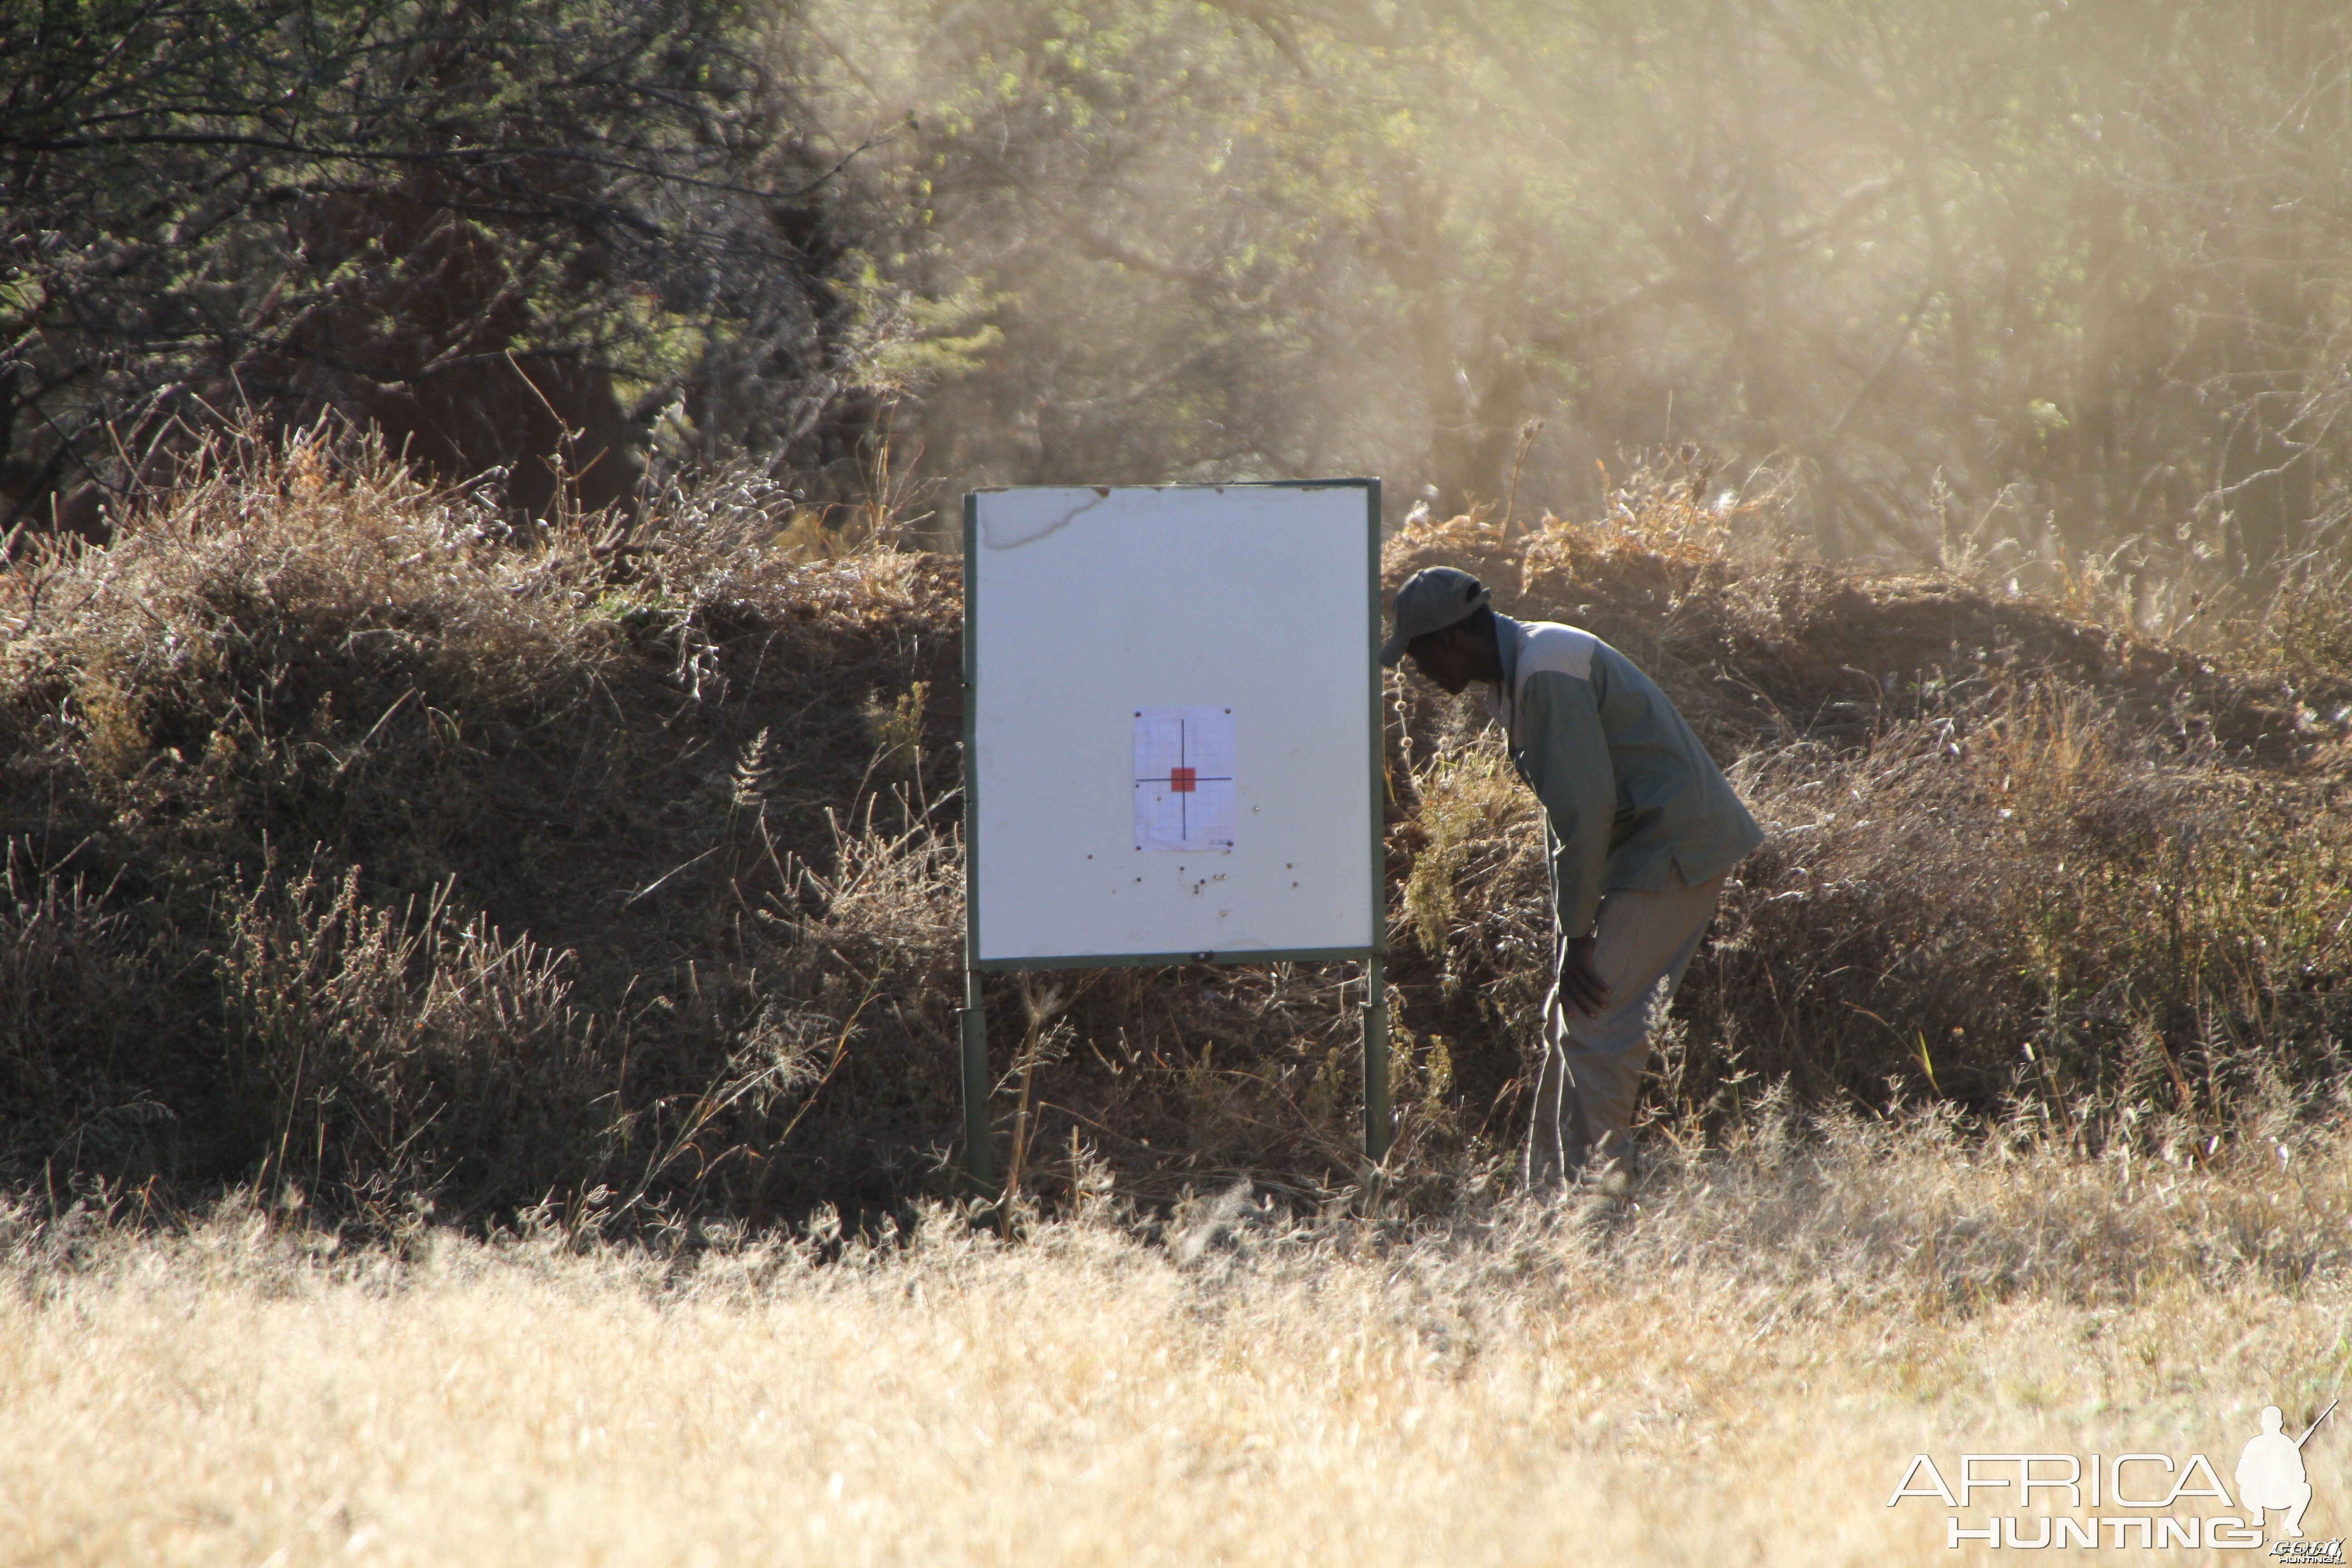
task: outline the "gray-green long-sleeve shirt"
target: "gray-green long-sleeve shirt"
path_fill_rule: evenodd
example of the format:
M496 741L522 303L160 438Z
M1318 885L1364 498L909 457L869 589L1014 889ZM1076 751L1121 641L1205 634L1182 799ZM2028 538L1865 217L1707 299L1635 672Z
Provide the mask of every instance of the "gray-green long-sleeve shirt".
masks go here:
M1604 891L1671 889L1676 875L1692 886L1728 870L1762 842L1764 835L1688 725L1654 682L1622 654L1590 633L1558 623L1521 622L1497 614L1495 618L1504 682L1487 700L1490 712L1505 728L1514 765L1542 803L1548 822L1553 889L1561 935L1573 938L1590 933Z

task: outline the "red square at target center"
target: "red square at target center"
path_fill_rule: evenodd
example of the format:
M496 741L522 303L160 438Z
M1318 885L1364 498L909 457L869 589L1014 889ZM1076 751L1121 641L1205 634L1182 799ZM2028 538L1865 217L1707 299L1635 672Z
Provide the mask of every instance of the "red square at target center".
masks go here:
M1196 769L1185 766L1176 766L1171 769L1171 787L1172 793L1196 793Z

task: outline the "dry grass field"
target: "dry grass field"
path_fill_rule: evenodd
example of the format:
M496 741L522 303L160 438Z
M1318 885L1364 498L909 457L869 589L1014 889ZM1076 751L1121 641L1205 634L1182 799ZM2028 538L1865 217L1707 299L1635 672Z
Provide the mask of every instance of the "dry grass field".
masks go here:
M1156 1232L1105 1199L1009 1247L940 1211L879 1247L815 1233L790 1245L706 1232L670 1249L569 1245L552 1226L484 1241L420 1227L389 1245L350 1248L234 1205L174 1235L16 1218L0 1293L0 1563L1865 1563L1978 1561L1980 1546L1948 1552L1934 1500L1885 1506L1913 1453L2204 1451L2225 1478L2266 1401L2305 1422L2339 1390L2351 1355L2352 1149L2335 1116L2245 1136L2205 1161L2185 1127L2152 1141L2172 1156L2084 1158L2022 1132L1982 1141L1930 1116L1902 1125L1837 1119L1790 1137L1769 1110L1734 1147L1667 1157L1632 1214L1534 1215L1507 1203L1410 1227L1279 1213L1234 1193L1190 1206ZM2309 1446L2315 1537L2352 1525L2352 1446L2329 1426ZM2261 1552L2165 1552L2162 1561L2259 1561Z

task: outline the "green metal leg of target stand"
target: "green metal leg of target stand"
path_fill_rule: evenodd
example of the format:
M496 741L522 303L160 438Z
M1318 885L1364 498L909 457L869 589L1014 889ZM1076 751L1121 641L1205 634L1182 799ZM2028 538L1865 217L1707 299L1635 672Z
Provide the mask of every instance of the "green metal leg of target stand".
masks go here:
M966 969L964 1004L961 1013L963 1116L963 1171L969 1184L977 1194L991 1194L994 1180L992 1131L988 1102L990 1089L984 1014L982 1007L979 971Z
M1392 1142L1393 1126L1390 1088L1390 1036L1383 956L1376 951L1368 960L1366 974L1367 998L1363 1010L1364 1131L1365 1150L1370 1162L1376 1165L1385 1159Z

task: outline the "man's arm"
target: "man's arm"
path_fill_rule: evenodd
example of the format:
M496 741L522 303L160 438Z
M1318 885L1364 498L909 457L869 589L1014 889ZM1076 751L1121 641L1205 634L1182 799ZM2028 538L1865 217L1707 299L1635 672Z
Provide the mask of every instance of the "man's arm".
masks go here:
M1591 967L1592 935L1616 806L1616 787L1596 692L1591 681L1552 670L1529 675L1517 698L1517 740L1525 767L1557 839L1553 865L1560 932L1568 939L1559 977L1564 1000L1590 1016L1607 1005L1607 989Z

